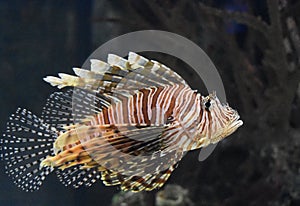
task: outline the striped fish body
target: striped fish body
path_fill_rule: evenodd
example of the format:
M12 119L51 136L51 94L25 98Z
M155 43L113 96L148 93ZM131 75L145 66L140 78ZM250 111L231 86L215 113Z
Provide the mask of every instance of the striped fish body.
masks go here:
M48 77L44 79L51 84L59 88L68 87L76 87L70 91L54 93L48 100L43 112L43 120L24 110L19 110L12 116L2 141L4 153L3 158L8 164L7 169L11 174L17 185L25 190L32 191L38 189L45 177L56 168L59 179L66 185L72 185L76 187L83 185L89 186L100 178L106 186L120 185L122 190L141 191L147 191L162 187L178 163L182 158L185 152L215 143L234 132L242 123L237 112L225 104L221 104L215 94L204 97L192 90L180 76L167 67L157 62L149 60L134 53L129 53L128 61L115 55L109 55L107 63L96 60L91 60L91 71L75 68L74 71L77 76L62 74L58 77ZM23 146L28 142L40 142L35 146ZM32 133L38 136L37 140L32 138ZM30 162L34 157L34 163Z
M124 98L121 102L114 104L110 107L102 112L96 115L91 124L98 125L103 125L107 124L120 125L124 124L140 126L156 126L167 125L176 120L182 125L190 125L195 122L200 113L200 95L198 95L188 87L181 85L172 85L174 86L158 87L152 87L140 90L134 95L128 98Z
M103 145L111 140L120 139L119 134L128 134L127 130L134 131L135 129L138 134L136 140L129 142L134 145L140 140L140 135L144 135L151 134L151 126L155 131L157 136L164 131L168 138L164 138L159 142L159 136L156 145L150 152L163 149L161 144L169 144L167 151L175 148L180 151L187 151L192 149L192 146L199 145L196 138L191 138L194 136L196 125L199 121L199 115L201 114L200 95L196 93L188 87L183 85L174 85L163 87L152 87L140 90L135 94L127 98L127 97L96 114L87 121L68 131L61 134L56 141L56 151L65 151L51 159L47 164L53 166L58 166L65 168L78 164L87 163L81 161L87 159L79 157L88 155L93 158L87 160L93 163L95 159L103 166L107 167L107 163L111 164L105 157L101 156L101 159L88 148L95 148L98 145ZM124 148L124 144L120 144L116 149L125 153L133 152L129 149ZM149 149L147 144L139 149L138 155L145 154ZM150 128L141 134L140 128ZM89 154L82 151L90 151ZM117 168L121 165L113 165ZM94 138L99 136L104 138ZM73 160L71 164L67 163ZM155 128L159 128L157 132ZM134 136L131 133L130 137Z

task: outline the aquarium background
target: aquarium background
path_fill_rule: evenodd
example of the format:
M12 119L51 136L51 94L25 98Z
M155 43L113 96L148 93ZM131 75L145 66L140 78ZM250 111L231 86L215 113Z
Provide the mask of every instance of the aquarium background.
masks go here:
M72 73L72 66L80 67L88 56L103 43L124 33L148 29L155 29L173 32L186 37L198 44L210 57L215 64L223 80L229 105L238 110L244 123L240 129L228 138L219 143L212 155L202 163L197 161L199 150L188 153L180 163L167 183L181 186L181 192L191 200L181 205L300 205L300 85L300 31L299 27L300 15L300 2L295 0L247 0L217 0L193 1L179 0L153 1L142 0L108 1L103 0L67 1L46 0L42 1L26 0L22 1L10 0L0 0L0 128L3 132L9 116L19 107L28 109L36 115L40 114L48 96L56 90L41 79L48 75L55 75L59 72ZM99 181L89 188L76 189L63 186L53 174L48 176L40 190L32 193L23 192L13 184L12 180L5 174L4 163L0 162L0 205L111 205L113 197L121 191L116 187L106 187ZM158 60L174 69L194 88L206 95L207 92L201 81L187 65L172 56L150 53L144 53L147 57ZM129 199L122 202L126 205L156 205L157 191L139 194L142 198L136 198L138 203L131 203ZM164 190L172 190L166 186Z

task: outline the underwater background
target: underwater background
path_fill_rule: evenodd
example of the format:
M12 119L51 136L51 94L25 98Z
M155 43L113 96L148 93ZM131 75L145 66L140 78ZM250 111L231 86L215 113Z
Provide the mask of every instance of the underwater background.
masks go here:
M209 56L219 71L225 87L227 100L232 107L238 110L244 125L231 136L220 142L212 154L203 162L198 161L199 151L192 151L186 155L172 174L165 187L157 191L135 194L120 194L119 187L105 187L100 180L88 188L83 187L79 189L63 186L53 173L48 176L39 191L27 193L16 187L6 173L4 163L0 161L0 205L120 205L260 205L300 205L300 27L300 2L295 0L288 1L282 0L207 0L203 1L193 0L140 1L70 0L63 1L53 0L36 1L30 0L0 0L0 131L4 131L9 115L19 107L28 109L37 115L41 114L42 109L49 95L57 90L43 81L44 76L55 75L59 72L72 73L72 67L80 67L91 53L106 41L128 32L150 29L170 31L186 37L200 46ZM142 54L152 59L156 59L177 71L194 89L198 89L202 94L208 94L202 82L186 64L171 56L146 52Z

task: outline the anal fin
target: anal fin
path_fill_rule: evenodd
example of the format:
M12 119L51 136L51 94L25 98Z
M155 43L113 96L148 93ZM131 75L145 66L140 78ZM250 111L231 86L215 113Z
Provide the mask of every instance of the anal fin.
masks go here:
M99 179L101 178L100 173L96 167L92 168L87 168L83 169L82 170L80 165L75 166L64 170L57 170L56 172L58 177L60 181L63 185L68 186L72 185L75 188L79 188L80 186L84 186L89 187Z
M102 172L101 175L101 179L106 186L120 185L122 190L124 191L128 191L129 190L134 192L149 191L154 190L152 189L157 189L163 186L170 176L172 172L175 168L175 166L171 166L171 167L163 171L153 174L146 174L142 176L129 176L124 175L121 173L115 172L108 170Z

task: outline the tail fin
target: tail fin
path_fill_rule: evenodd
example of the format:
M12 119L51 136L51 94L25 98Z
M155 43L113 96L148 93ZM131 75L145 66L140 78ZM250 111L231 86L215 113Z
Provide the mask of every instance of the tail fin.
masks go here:
M40 168L40 162L53 152L53 143L57 134L55 129L44 123L41 119L24 109L19 108L15 113L11 115L7 123L7 127L2 137L0 137L1 148L1 159L5 161L5 165L7 174L12 177L16 185L26 191L34 191L38 189L47 175L54 169L47 167Z

